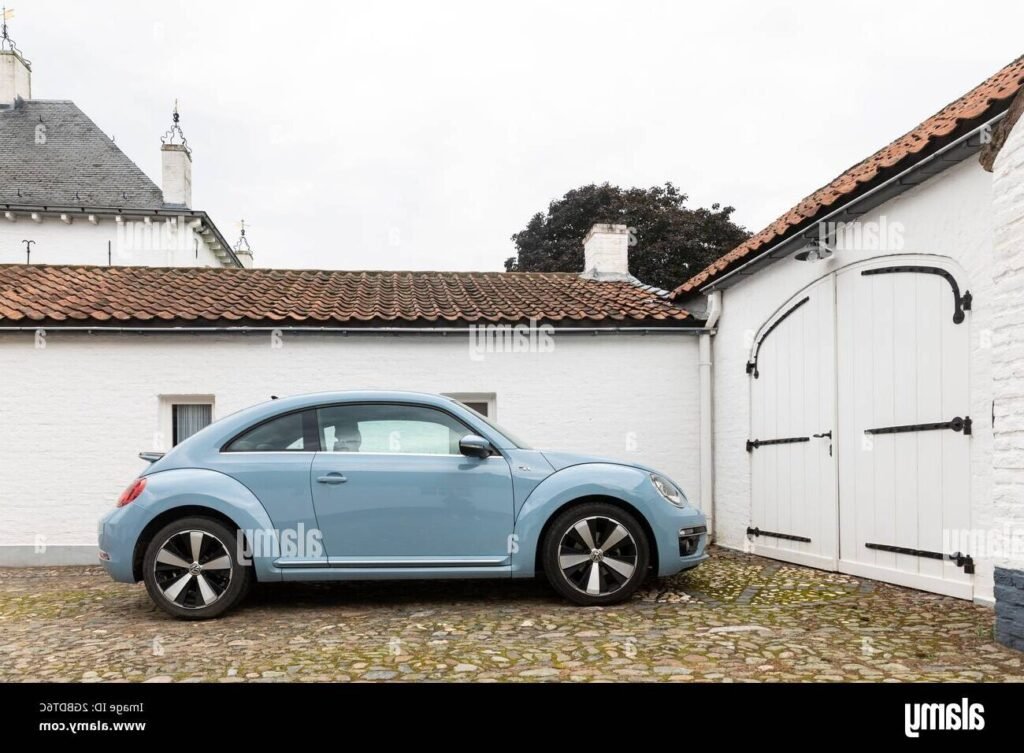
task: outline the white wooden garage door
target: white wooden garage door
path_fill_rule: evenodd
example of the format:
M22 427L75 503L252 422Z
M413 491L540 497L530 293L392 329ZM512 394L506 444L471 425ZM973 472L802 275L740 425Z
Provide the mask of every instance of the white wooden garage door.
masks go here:
M751 434L746 446L752 461L752 523L748 532L754 552L820 568L836 569L836 468L832 444L832 429L835 424L834 281L828 277L785 304L758 334L747 369L751 377Z
M847 572L965 598L972 597L972 577L954 560L936 558L954 553L945 550L943 531L964 531L970 526L970 441L968 368L969 330L959 293L962 289L953 271L932 261L882 262L841 271L837 276L837 329L839 425L840 565Z
M888 258L849 267L816 283L789 302L761 330L754 344L751 395L752 508L750 537L756 552L964 598L971 598L973 562L951 548L944 532L968 530L970 523L970 439L967 308L971 306L957 269L931 257ZM823 440L812 435L832 432L831 456ZM777 444L756 444L762 437L792 440Z

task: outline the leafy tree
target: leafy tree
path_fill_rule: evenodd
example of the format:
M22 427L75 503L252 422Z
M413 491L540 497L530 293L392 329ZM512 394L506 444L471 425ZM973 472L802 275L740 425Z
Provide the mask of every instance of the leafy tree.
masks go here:
M629 271L642 282L670 290L750 236L746 229L733 223L730 218L735 208L714 204L709 208L690 208L685 206L687 196L671 183L649 188L622 188L605 183L587 185L570 191L561 198L550 203L546 212L534 215L523 230L512 235L518 255L505 260L506 271L582 271L584 266L583 238L595 223L625 224L630 228Z

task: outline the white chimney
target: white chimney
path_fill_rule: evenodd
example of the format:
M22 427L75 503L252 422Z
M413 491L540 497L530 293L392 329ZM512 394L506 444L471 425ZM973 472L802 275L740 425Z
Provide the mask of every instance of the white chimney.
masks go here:
M583 240L585 257L583 277L608 281L627 281L633 279L628 270L629 230L626 225L612 224L595 224Z
M182 144L164 143L161 148L162 158L162 189L165 203L190 209L192 198L192 160L188 147Z
M254 263L253 254L251 249L245 248L246 249L236 250L236 255L244 268L251 269L254 267Z
M18 97L26 100L31 99L31 66L17 51L0 50L0 105L12 105Z
M253 251L246 234L246 224L244 219L240 222L241 230L239 239L233 247L235 254L244 268L250 269L254 267Z

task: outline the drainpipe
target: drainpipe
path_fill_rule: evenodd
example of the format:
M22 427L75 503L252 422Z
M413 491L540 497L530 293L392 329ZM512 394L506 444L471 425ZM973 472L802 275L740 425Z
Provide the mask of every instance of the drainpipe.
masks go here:
M722 310L722 290L713 290L708 295L708 314L703 331L699 336L699 357L698 361L700 402L699 423L700 501L707 520L709 540L713 540L715 533L713 438L712 424L713 418L712 353L711 332L716 326Z

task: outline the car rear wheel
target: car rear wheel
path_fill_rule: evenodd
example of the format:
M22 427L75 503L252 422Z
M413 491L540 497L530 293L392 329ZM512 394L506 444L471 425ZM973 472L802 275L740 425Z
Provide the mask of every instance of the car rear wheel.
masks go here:
M575 506L560 514L549 527L543 543L543 563L545 574L555 590L574 603L586 606L613 604L629 599L645 579L650 558L648 540L643 528L634 516L617 506L593 501Z
M143 564L145 584L151 598L157 606L178 619L199 620L217 617L233 607L245 596L252 579L252 568L238 561L235 533L217 520L204 517L188 517L172 522L158 531L147 546Z

